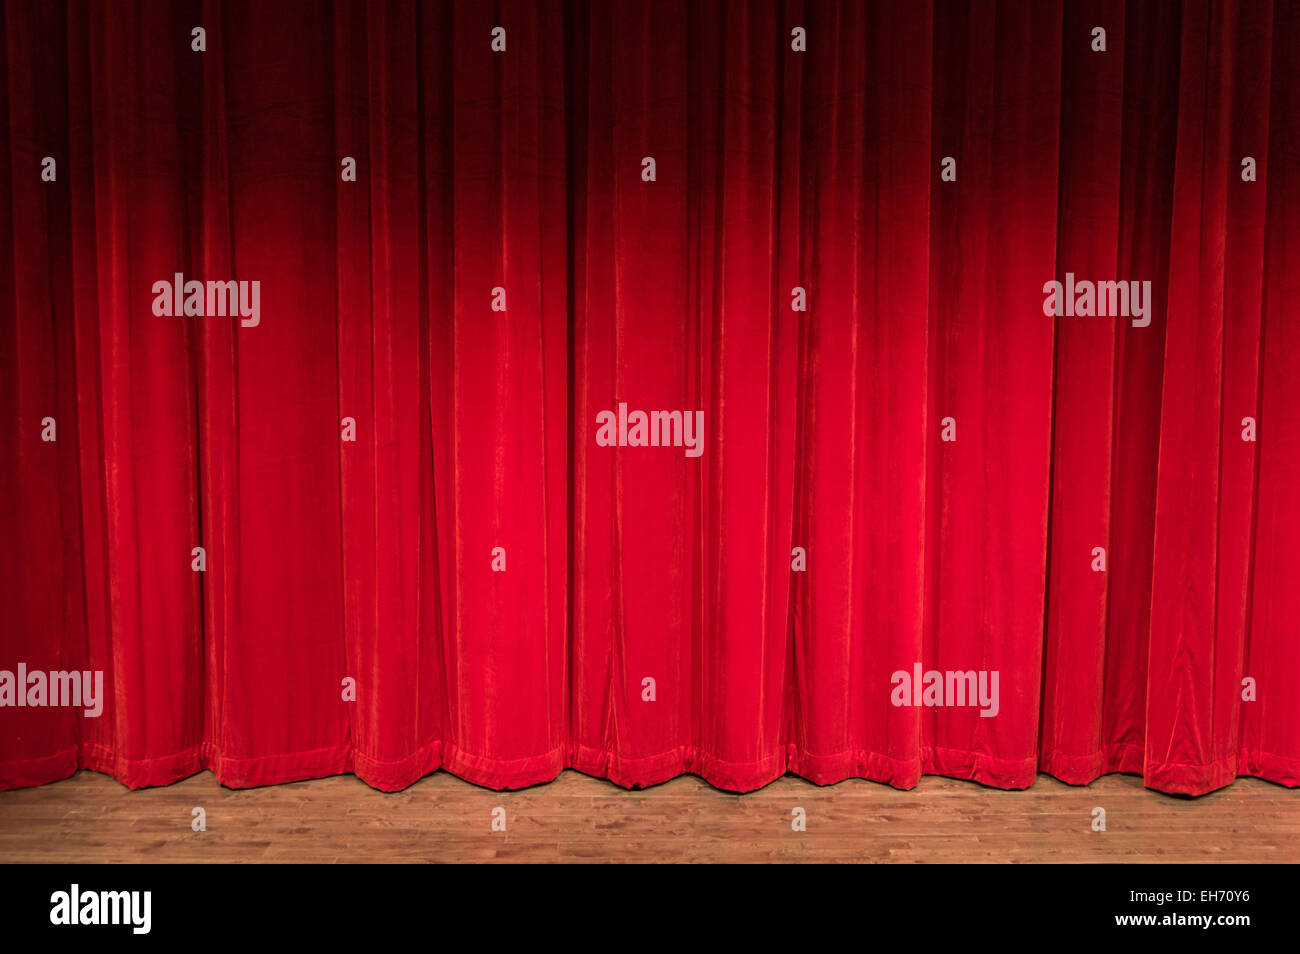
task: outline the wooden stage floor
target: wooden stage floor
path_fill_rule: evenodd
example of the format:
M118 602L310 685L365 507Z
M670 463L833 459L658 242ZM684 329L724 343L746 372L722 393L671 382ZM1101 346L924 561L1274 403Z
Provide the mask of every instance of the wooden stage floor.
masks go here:
M167 787L130 791L108 777L88 772L39 788L0 793L0 862L14 862L1112 862L1300 862L1300 791L1245 777L1226 789L1193 800L1146 791L1136 776L1111 775L1085 787L1071 787L1043 775L1028 791L1010 792L929 776L910 792L856 779L822 788L790 775L746 796L720 792L690 775L647 790L631 791L570 771L551 783L510 793L494 793L439 771L400 793L382 794L349 775L241 791L222 788L209 771ZM190 829L195 807L205 810L207 831ZM1095 807L1106 811L1106 832L1091 830ZM807 831L791 830L794 808L806 812ZM492 831L493 813L505 808L506 831Z

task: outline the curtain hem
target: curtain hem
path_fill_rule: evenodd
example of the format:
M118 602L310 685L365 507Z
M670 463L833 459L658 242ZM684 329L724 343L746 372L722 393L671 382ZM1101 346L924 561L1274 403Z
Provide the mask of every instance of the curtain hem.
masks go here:
M971 751L938 747L926 747L909 760L861 750L822 756L800 751L793 745L753 762L728 762L696 747L681 747L646 758L628 759L613 752L578 744L515 760L488 759L435 740L397 761L381 760L343 745L261 758L231 758L209 743L157 758L130 761L97 744L83 744L46 757L0 763L0 791L37 786L64 779L85 768L109 775L130 789L167 785L209 768L225 788L244 789L349 773L381 792L399 791L441 768L471 783L496 790L519 789L551 781L566 767L629 789L651 787L683 774L696 774L718 790L752 792L789 773L821 786L855 777L910 790L925 774L967 780L1001 789L1028 789L1040 771L1070 785L1086 785L1104 775L1122 773L1143 775L1146 787L1169 794L1202 795L1227 786L1237 777L1252 776L1288 787L1300 787L1300 761L1257 749L1243 749L1236 758L1226 758L1204 765L1147 761L1139 745L1121 743L1084 757L1052 752L1041 759L1006 760Z

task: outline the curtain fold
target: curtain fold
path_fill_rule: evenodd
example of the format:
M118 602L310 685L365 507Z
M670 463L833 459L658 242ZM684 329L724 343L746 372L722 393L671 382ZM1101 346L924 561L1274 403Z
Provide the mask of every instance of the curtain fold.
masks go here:
M493 789L541 783L567 767L639 787L692 771L725 790L752 791L789 770L820 784L858 776L908 788L930 773L1023 789L1040 770L1077 785L1122 770L1165 792L1204 794L1244 774L1300 786L1300 335L1289 312L1300 276L1300 11L1289 1L847 3L813 0L181 3L6 0L0 30L0 789L42 784L90 767L133 787L168 783L207 767L232 788L350 772L388 792L441 768ZM102 672L102 712L41 702L17 675ZM1092 284L1149 283L1144 314L1081 315L1075 282ZM205 282L204 314L159 313L155 283ZM211 315L212 282L259 288L257 314ZM1053 316L1052 281L1071 301Z

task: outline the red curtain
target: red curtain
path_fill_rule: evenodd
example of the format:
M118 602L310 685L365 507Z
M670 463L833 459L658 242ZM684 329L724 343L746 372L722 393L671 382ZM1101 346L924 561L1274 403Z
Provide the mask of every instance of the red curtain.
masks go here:
M568 766L633 787L694 771L724 789L751 790L790 770L821 784L857 775L907 788L928 772L1017 789L1043 771L1075 784L1124 770L1167 792L1204 793L1245 774L1300 785L1300 328L1290 307L1300 289L1300 14L1292 3L687 1L448 3L9 2L4 5L0 111L0 670L57 671L103 671L103 711L12 703L0 708L0 788L39 784L91 767L134 787L168 783L206 767L236 788L351 771L378 789L400 789L439 767L496 789L541 782ZM155 314L154 283L259 281L259 320ZM1050 316L1049 287L1073 280L1151 282L1146 326L1125 317ZM600 422L621 409L701 411L700 446L606 446ZM997 705L928 704L895 674L996 673Z

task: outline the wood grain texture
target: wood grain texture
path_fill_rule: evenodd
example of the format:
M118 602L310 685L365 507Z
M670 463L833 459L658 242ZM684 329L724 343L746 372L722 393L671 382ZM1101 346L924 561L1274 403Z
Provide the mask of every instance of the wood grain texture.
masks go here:
M1001 791L958 780L927 776L910 792L856 779L822 788L790 775L744 796L719 791L689 775L651 789L631 792L569 770L552 783L516 792L494 793L439 771L400 793L382 794L349 775L255 789L225 790L208 771L167 787L130 791L108 777L88 772L39 788L0 793L0 862L23 862L958 862L1300 862L1300 792L1254 779L1240 779L1226 789L1192 800L1147 791L1138 777L1114 775L1074 788L1042 775L1028 791ZM497 805L507 809L507 831L491 832L491 812ZM791 831L791 810L798 805L807 813L807 832ZM1106 809L1107 832L1091 832L1092 809ZM207 831L191 831L192 808L206 809Z

